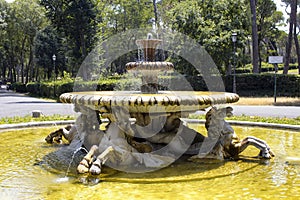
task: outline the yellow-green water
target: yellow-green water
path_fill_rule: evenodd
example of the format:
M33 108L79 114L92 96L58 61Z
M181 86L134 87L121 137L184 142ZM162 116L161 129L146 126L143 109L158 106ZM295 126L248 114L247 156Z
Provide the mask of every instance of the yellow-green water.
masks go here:
M62 179L66 173L51 170L47 170L39 165L34 165L47 154L58 148L46 144L43 139L57 127L8 131L0 133L0 199L101 199L107 199L111 200L120 199L213 199L300 199L300 147L300 133L298 132L268 129L233 127L241 138L248 135L256 136L267 141L277 156L268 162L254 160L247 157L243 160L212 163L193 163L187 162L174 164L167 168L155 172L140 174L130 174L123 172L119 172L106 168L100 176L101 182L95 185L86 185L80 182L78 176L72 176L67 179ZM243 156L254 156L258 154L258 150L252 147L243 152ZM203 128L199 129L204 132Z

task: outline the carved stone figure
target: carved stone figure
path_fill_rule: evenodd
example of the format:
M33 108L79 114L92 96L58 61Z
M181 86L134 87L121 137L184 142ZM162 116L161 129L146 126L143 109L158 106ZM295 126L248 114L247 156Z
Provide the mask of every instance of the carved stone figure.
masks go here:
M246 149L250 145L254 146L260 150L258 157L268 159L275 156L266 142L258 138L251 136L249 136L241 140L227 121L225 121L225 117L229 117L233 115L232 112L233 111L232 107L219 108L213 107L206 113L206 119L205 126L207 130L208 134L207 140L209 140L212 142L207 142L206 144L214 143L214 146L208 146L208 148L203 147L203 144L197 144L200 152L196 155L190 158L192 160L198 158L203 158L230 159L237 159L240 153Z
M171 131L167 131L163 128L157 134L147 137L147 133L148 129L138 128L134 123L129 120L127 111L122 108L114 109L110 116L110 122L105 131L99 129L99 119L96 115L95 111L85 107L76 107L82 114L76 120L75 125L60 129L48 135L45 140L49 143L57 142L61 142L63 136L73 148L79 148L81 145L89 151L80 163L77 169L78 173L85 173L89 172L96 175L101 173L101 167L106 163L110 166L118 169L127 170L133 166L154 169L165 167L174 162L178 157L175 153L182 152L193 156L189 160L193 161L204 158L221 159L238 159L239 154L251 144L260 150L259 157L269 159L275 155L265 141L248 135L244 140L240 140L229 123L225 121L225 117L232 116L232 107L221 108L213 107L206 113L206 119L205 126L207 130L207 137L185 126L182 122L178 124L176 119L176 130ZM161 154L157 154L155 150L166 147L168 144L169 146L165 152ZM142 141L137 141L136 136L143 137ZM170 119L165 123L169 126L172 120ZM194 137L189 141L184 137Z

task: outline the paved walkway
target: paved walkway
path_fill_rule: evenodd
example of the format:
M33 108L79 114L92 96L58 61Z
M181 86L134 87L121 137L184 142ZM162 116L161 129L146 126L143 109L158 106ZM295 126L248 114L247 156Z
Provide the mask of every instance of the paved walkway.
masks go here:
M33 110L39 110L45 115L51 115L55 114L66 115L74 115L75 113L73 110L73 105L67 104L58 103L36 98L25 96L27 95L17 93L3 89L0 89L0 118L7 117L20 116L31 115ZM292 106L247 106L231 105L234 110L234 115L261 116L266 117L270 116L273 117L284 117L293 118L300 117L300 107ZM204 113L203 111L198 113Z

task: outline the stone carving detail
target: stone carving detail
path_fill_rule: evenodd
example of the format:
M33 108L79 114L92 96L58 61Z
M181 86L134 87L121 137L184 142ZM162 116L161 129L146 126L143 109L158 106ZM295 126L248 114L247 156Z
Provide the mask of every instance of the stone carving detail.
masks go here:
M230 125L224 118L232 116L232 107L219 108L213 107L206 113L206 119L205 126L207 130L208 135L207 140L210 142L204 142L207 144L207 148L200 145L199 152L197 155L190 158L192 160L198 158L205 158L228 159L238 159L239 154L243 151L250 145L252 145L260 150L258 157L268 159L275 156L266 142L258 138L251 136L249 136L241 140L236 134L234 130ZM210 144L216 144L214 145L208 145Z
M86 107L78 106L75 108L81 112L74 125L60 129L48 135L45 140L49 143L57 142L61 142L63 136L74 149L83 147L89 150L77 168L78 173L90 173L96 175L101 174L101 167L107 162L109 166L117 166L125 170L134 165L147 168L160 168L165 167L172 163L177 159L176 154L184 149L184 153L190 155L190 161L206 158L223 160L226 159L238 159L239 154L251 144L260 150L259 154L259 158L269 159L275 155L266 142L260 139L250 136L240 140L231 126L224 118L232 115L232 107L221 108L213 107L207 112L205 126L207 130L207 137L189 128L180 120L180 116L173 113L168 116L164 125L159 125L161 128L157 133L149 136L152 130L140 126L128 119L129 114L125 109L120 107L113 109L113 113L109 115L109 122L105 131L99 130L99 118L96 112ZM169 151L159 155L155 153L155 149L159 148L163 148L173 142L174 147ZM192 135L193 139L187 142L185 136ZM156 121L155 117L151 122Z

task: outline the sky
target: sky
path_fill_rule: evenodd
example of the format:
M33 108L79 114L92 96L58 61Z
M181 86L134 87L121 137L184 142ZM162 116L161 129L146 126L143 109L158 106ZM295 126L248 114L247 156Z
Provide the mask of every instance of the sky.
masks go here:
M283 14L285 18L284 21L285 23L288 18L288 16L285 10L285 4L280 1L282 0L272 0L276 3L277 9L277 10L281 11ZM288 24L287 23L285 27L279 27L278 26L279 30L284 30L282 31L288 32L289 26L288 28ZM288 12L290 12L290 10L288 7Z
M282 11L285 16L286 18L287 16L287 15L285 11L285 3L282 3L281 0L272 0L276 3L277 9L277 10Z

